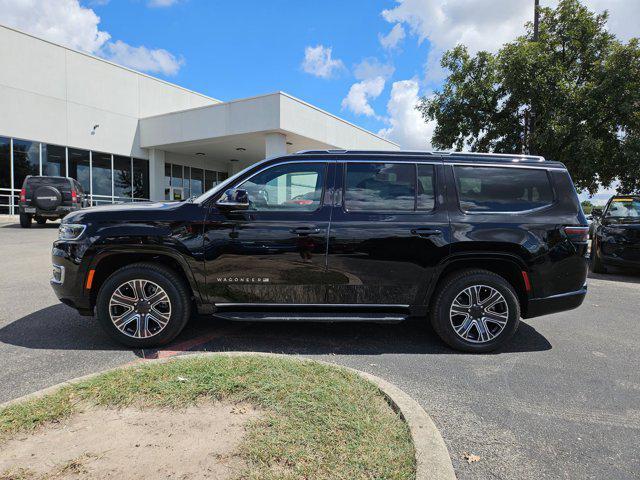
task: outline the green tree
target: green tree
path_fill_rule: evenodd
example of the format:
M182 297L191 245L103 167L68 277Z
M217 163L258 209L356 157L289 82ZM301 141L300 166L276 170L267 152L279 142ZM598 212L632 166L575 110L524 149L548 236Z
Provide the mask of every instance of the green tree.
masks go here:
M578 188L595 192L600 184L607 186L616 178L620 181L620 190L629 193L640 190L640 41L635 38L624 44L606 30L608 13L594 14L577 0L561 0L556 9L540 8L539 41L533 41L533 25L526 25L526 34L505 45L495 54L483 51L471 56L465 46L460 45L445 53L440 64L450 72L441 89L430 97L423 97L417 106L425 120L438 120L432 141L435 148L507 153L533 153L566 163Z
M585 200L581 202L581 205L585 214L590 214L593 208L593 204L589 200Z

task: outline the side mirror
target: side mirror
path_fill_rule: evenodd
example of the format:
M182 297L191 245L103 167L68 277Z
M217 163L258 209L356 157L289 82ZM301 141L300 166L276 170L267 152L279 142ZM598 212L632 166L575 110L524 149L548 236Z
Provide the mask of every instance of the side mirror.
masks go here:
M218 200L215 204L219 207L226 210L245 210L249 208L249 197L247 191L243 189L227 189L224 193Z
M591 212L592 217L602 217L603 212L602 208L596 207L594 207Z

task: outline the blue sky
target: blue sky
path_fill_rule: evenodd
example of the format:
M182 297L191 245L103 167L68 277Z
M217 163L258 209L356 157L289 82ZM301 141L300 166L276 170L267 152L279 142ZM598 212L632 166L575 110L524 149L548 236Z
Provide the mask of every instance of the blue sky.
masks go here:
M394 7L394 0L313 1L257 1L235 2L184 0L165 8L149 8L146 2L112 1L105 5L93 5L93 10L100 16L102 29L132 45L146 45L151 48L164 48L184 58L184 64L176 75L155 74L178 84L223 100L245 97L282 90L374 131L384 127L383 121L341 109L341 102L354 82L353 67L367 57L376 57L381 62L394 64L396 78L412 78L421 76L430 42L408 42L391 53L381 46L377 33L390 30L390 24L382 18L381 11ZM345 67L328 78L321 78L305 73L301 67L306 47L318 45L332 48L332 56L342 61ZM371 103L376 111L385 111L385 96L381 95Z

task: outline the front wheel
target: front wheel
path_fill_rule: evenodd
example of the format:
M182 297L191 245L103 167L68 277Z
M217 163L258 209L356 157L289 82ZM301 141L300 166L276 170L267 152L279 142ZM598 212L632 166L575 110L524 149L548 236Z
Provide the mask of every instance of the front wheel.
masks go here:
M484 270L464 270L455 273L445 279L435 295L435 302L431 312L431 322L434 329L441 339L451 347L457 350L475 353L489 352L499 347L509 340L518 328L520 317L520 305L513 287L502 277L492 272Z
M101 325L110 336L120 343L131 347L142 348L154 347L168 343L180 333L190 318L191 312L191 300L189 291L183 280L172 270L161 265L152 263L138 263L118 269L104 283L99 290L96 306L98 319Z

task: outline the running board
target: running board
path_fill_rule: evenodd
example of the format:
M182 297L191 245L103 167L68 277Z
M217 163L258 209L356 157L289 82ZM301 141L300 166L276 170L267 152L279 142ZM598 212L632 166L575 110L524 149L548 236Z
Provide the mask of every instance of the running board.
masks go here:
M219 311L214 314L215 317L232 321L280 322L285 322L289 321L296 322L371 322L397 323L406 320L408 315L392 313L375 313L371 312L343 313L321 312L323 313L309 312L259 312Z

